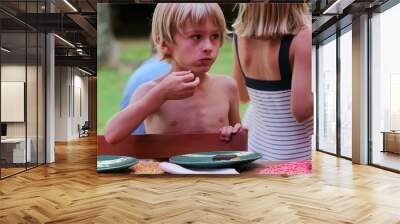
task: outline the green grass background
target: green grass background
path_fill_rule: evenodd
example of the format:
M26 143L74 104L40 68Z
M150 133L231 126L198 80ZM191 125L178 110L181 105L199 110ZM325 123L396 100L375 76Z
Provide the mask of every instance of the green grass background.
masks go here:
M124 71L127 69L121 69L101 67L98 72L97 76L98 100L98 108L97 131L99 135L104 134L104 129L109 119L111 119L113 115L119 111L119 107L125 86L130 76L133 72L142 62L150 57L150 44L148 39L133 39L127 40L119 41L121 48L120 60L123 65L127 65L133 68L131 71ZM232 75L232 64L233 60L232 49L232 45L230 40L226 40L220 51L217 59L210 71L211 74L217 74ZM242 119L248 104L240 104L240 111L241 117Z

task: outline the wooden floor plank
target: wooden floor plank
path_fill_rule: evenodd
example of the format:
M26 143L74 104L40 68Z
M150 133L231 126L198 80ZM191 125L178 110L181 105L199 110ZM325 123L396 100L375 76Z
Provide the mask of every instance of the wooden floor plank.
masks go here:
M56 145L56 163L42 166L0 181L0 223L212 223L400 223L400 175L369 166L356 165L348 161L318 152L313 152L313 174L287 177L273 176L208 177L204 176L138 176L123 174L96 174L96 142L94 137L87 137L80 140Z

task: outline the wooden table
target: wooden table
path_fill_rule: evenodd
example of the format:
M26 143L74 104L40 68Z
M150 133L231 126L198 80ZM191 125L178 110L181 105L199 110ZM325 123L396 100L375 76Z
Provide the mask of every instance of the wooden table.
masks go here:
M247 131L243 130L233 135L230 141L226 142L220 140L220 133L189 134L160 134L134 135L128 136L123 142L116 144L111 144L106 141L104 136L97 136L97 142L98 146L97 151L98 155L106 155L129 156L142 160L150 160L160 162L167 161L170 157L184 154L211 151L247 151ZM256 174L260 171L273 165L285 163L287 161L281 161L269 162L258 160L251 163L245 164L235 169L241 174ZM135 172L128 170L124 172L135 174Z
M219 133L187 134L156 134L134 135L130 135L121 142L116 144L111 144L106 141L104 136L97 136L97 155L104 155L129 156L141 159L167 159L173 156L181 155L190 153L194 153L212 151L247 151L247 130L242 130L231 137L231 141L221 141Z
M21 164L27 162L31 162L31 150L32 142L31 138L3 138L5 139L1 139L2 149L2 158L0 158L5 160L5 163L16 164Z

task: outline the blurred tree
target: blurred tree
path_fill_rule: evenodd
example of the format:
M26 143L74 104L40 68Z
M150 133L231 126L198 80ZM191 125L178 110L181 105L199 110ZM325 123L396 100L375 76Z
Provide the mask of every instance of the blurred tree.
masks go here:
M98 55L98 62L100 66L114 67L118 63L119 59L120 52L120 48L118 44L115 39L115 37L112 31L111 22L110 12L111 12L110 8L110 4L106 3L102 3L97 5L98 13L98 27L97 25L98 39L97 49Z
M112 4L110 8L111 12L111 25L114 35L118 38L136 38L134 37L144 38L148 37L151 31L151 27L152 17L156 4ZM221 4L220 5L225 17L228 29L231 29L231 25L235 18L237 13L237 9L234 9L235 4L229 4ZM202 4L200 3L193 3L196 4Z

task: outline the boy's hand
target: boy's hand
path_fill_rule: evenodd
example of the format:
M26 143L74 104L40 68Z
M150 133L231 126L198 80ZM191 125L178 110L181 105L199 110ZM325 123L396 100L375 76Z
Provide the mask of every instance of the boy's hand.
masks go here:
M199 77L195 78L194 74L189 71L180 71L178 72L173 72L169 74L161 81L160 86L160 87L164 94L166 100L176 100L183 99L189 97L193 95L196 88L199 85L200 81Z
M228 126L220 128L220 139L224 141L229 141L232 135L237 133L241 128L242 127L240 123L237 123L233 126L235 127L229 126Z

